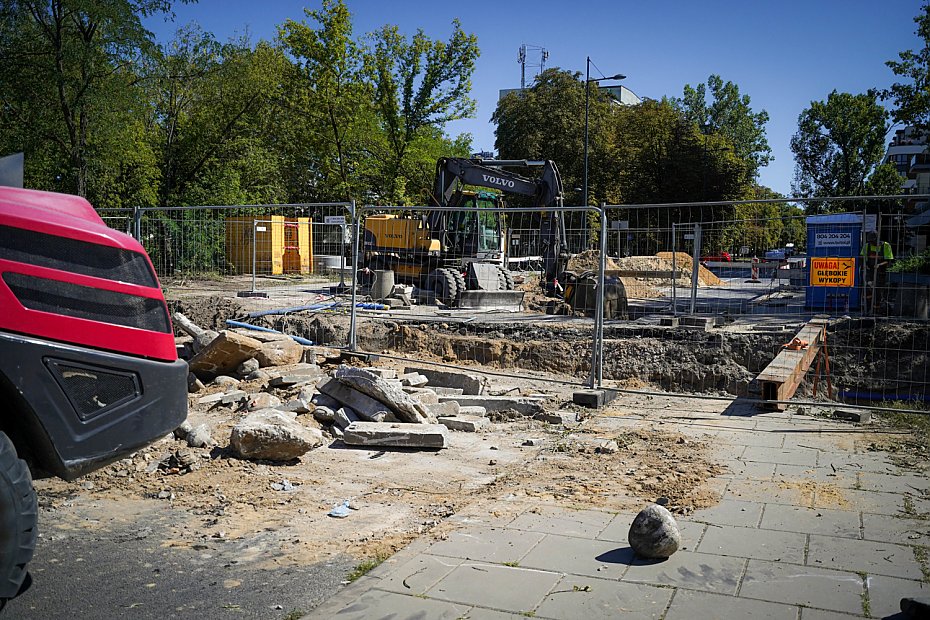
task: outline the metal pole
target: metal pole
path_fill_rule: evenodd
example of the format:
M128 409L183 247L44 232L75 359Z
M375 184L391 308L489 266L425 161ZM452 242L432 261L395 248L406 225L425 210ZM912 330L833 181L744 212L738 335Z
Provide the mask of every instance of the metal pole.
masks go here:
M353 259L353 272L351 292L350 324L348 350L353 351L357 351L356 324L356 311L357 277L360 265L359 256L359 244L361 219L355 209L353 201L352 217L354 218Z
M601 231L601 247L599 273L599 288L600 292L598 304L600 319L597 331L597 348L598 354L597 377L597 388L602 387L603 377L604 327L605 318L604 313L605 302L604 298L606 283L605 271L606 267L607 245L607 220L605 203L601 203L600 211Z
M137 241L141 242L141 231L142 209L137 206L133 206L133 235Z
M692 262L693 260L692 269L691 296L690 309L690 314L694 315L696 304L698 279L699 275L699 264L701 245L701 225L698 223L694 223L694 244Z
M584 152L583 161L584 159L583 188L583 206L588 206L588 153L589 109L589 94L590 72L590 59L589 55L586 59L585 98Z
M256 292L256 254L257 234L258 220L253 220L253 227L252 250L252 287L251 292L254 293Z
M672 223L671 241L673 265L672 268L672 288L673 310L673 316L677 316L677 257L676 234L676 224Z

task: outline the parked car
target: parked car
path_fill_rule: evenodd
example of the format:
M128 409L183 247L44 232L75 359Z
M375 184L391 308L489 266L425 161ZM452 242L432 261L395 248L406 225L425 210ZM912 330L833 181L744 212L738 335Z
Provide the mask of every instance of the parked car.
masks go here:
M724 251L717 254L706 255L702 257L701 261L702 263L713 262L732 262L733 259L731 253Z

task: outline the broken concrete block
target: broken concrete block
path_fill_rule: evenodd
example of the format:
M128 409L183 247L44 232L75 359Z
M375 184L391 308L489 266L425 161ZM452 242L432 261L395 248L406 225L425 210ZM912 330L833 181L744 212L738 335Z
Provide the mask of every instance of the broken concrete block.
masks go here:
M241 377L245 377L256 371L260 369L260 364L256 358L249 358L240 364L237 370L237 374Z
M437 418L457 416L460 412L460 407L457 401L448 401L443 403L429 404L427 406L428 411Z
M303 356L303 346L289 338L281 340L277 340L263 343L255 356L258 360L261 367L277 366L281 366L299 363Z
M463 415L476 416L483 417L487 415L487 408L480 406L464 406L460 405L459 410L459 415Z
M425 386L428 382L428 378L418 373L414 372L400 375L399 379L402 385L410 387L420 387Z
M352 408L343 406L334 412L334 424L340 428L344 429L354 422L361 421L358 415Z
M329 407L325 406L317 406L313 411L313 415L316 420L322 423L333 423L335 418L335 411Z
M559 424L563 425L574 424L578 422L578 415L576 412L566 411L561 411L551 412L545 411L535 415L534 419L552 424Z
M241 390L234 390L224 394L222 399L220 400L220 404L227 406L236 405L243 402L248 398L248 394Z
M263 392L250 394L246 403L246 407L249 411L253 411L270 408L275 408L281 405L281 400L277 397L271 394Z
M194 356L189 362L190 370L202 379L211 379L218 375L234 372L242 362L257 355L261 349L262 344L255 339L228 331L223 331L206 347Z
M308 451L322 444L322 433L317 429L306 427L297 422L293 415L273 409L264 409L250 414L232 428L230 439L230 446L234 453L241 458L286 461L299 457Z
M318 406L324 406L336 410L341 404L339 401L329 395L320 393L311 394L310 401ZM300 393L303 397L305 388ZM319 384L322 385L323 381Z
M343 441L348 445L365 446L419 448L430 449L440 449L446 447L447 439L447 430L445 426L438 424L392 423L355 422L344 429Z
M405 387L401 389L405 392L413 396L420 402L425 405L438 404L439 402L437 393L428 388Z
M278 408L285 411L293 412L299 414L304 414L313 412L315 409L315 405L302 398L298 397L282 405Z
M833 416L838 419L851 421L856 423L867 424L871 422L871 413L867 410L838 409L834 411Z
M353 388L366 394L388 406L402 421L414 423L424 423L435 420L428 412L423 404L401 390L365 370L341 365L334 374L337 380Z
M202 397L197 401L197 405L210 405L218 403L222 401L226 394L221 392L220 392Z
M490 422L486 417L472 416L454 416L452 417L443 417L439 418L439 423L452 430L468 432L477 432L490 427Z
M292 387L307 384L316 380L316 377L312 377L305 375L285 375L271 378L269 382L269 387L283 388Z
M452 388L441 386L430 386L428 387L438 395L462 395L465 391L461 388Z
M426 377L430 385L457 388L463 389L463 393L467 395L479 395L483 393L484 381L479 375L469 373L449 371L444 371L427 368L411 367L406 367L404 371L406 374L413 373L418 373Z
M539 400L525 397L495 396L463 395L459 396L439 396L440 403L452 400L458 402L461 407L470 407L475 406L484 407L487 412L495 412L511 410L526 416L532 416L545 411Z
M220 375L215 377L211 384L227 387L240 385L240 380L229 376L224 375Z
M337 380L326 378L317 385L322 395L327 397L339 406L347 406L355 410L360 418L367 421L378 422L385 421L392 413L391 409L381 402Z
M382 368L370 367L365 370L367 370L378 376L383 379L388 380L397 378L397 373L395 369Z

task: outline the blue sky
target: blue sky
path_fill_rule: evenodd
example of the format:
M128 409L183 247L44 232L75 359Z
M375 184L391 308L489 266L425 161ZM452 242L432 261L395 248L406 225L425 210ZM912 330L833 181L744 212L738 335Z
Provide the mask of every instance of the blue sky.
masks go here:
M622 73L628 76L623 84L642 97L680 96L684 85L703 83L712 72L739 85L741 93L750 95L753 109L768 111L767 137L776 160L761 171L760 183L789 195L795 166L788 143L796 130L798 114L814 100L824 100L833 89L859 94L871 87L888 87L895 77L884 63L905 49L920 48L913 20L922 3L918 0L783 0L779 1L725 0L642 2L600 0L568 2L563 0L443 2L406 0L347 0L357 36L391 23L410 36L420 27L431 37L445 40L451 32L451 20L459 17L465 31L477 35L481 53L473 79L473 96L478 102L477 118L457 122L446 127L449 133L471 132L475 150L494 150L494 127L490 122L500 89L520 87L520 66L516 60L521 43L543 47L550 53L546 66L584 72L586 55L593 60L592 77ZM176 22L166 24L160 16L146 23L160 41L170 40L176 27L193 21L223 40L247 32L254 41L274 38L277 26L287 19L304 20L303 8L319 9L319 1L298 2L279 0L202 0L197 4L175 6ZM529 60L538 64L538 52L529 51ZM527 67L527 83L531 83L533 69Z

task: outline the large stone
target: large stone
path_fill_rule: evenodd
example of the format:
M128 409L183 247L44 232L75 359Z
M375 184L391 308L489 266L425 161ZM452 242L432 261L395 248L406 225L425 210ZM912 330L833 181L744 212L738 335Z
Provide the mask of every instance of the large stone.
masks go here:
M481 376L469 373L448 371L443 371L429 368L409 367L405 367L404 374L414 373L418 373L426 377L430 385L463 389L463 393L467 395L479 395L483 393L484 385L484 381Z
M218 375L232 373L246 360L256 356L261 350L261 343L254 339L228 331L223 331L206 347L194 356L189 362L190 370L203 380L210 379Z
M250 358L241 363L237 369L237 374L242 377L245 377L256 371L261 367L257 359L253 358Z
M192 428L186 436L186 440L189 446L195 448L202 448L211 447L215 445L210 428L207 424L201 424L196 427Z
M344 429L343 441L348 445L364 446L439 449L446 447L447 439L447 428L440 424L383 423L365 422L355 422Z
M317 405L313 411L314 419L322 423L333 423L335 419L335 410L327 406Z
M409 394L418 400L422 404L428 406L440 403L437 393L431 389L427 388L407 387L403 387L402 389L405 393Z
M243 458L282 461L288 461L299 457L323 443L322 433L318 429L306 427L296 421L296 416L273 409L264 409L250 414L232 428L230 439L230 446L236 456Z
M250 411L255 411L270 408L276 408L281 405L281 401L278 397L268 393L262 392L250 394L245 407Z
M680 533L674 518L667 509L657 504L653 504L643 509L635 518L628 533L628 543L639 558L667 558L677 551L681 542Z
M382 422L393 416L392 410L385 404L337 380L326 378L320 382L317 386L321 393L341 405L351 407L361 419L374 422Z
M428 378L416 372L412 373L402 374L399 378L403 386L414 387L420 387L425 386L428 382Z
M431 414L437 418L441 423L441 418L446 417L458 416L460 412L460 405L455 401L449 401L447 402L432 404L428 404L427 407Z
M347 366L340 366L333 375L337 380L351 387L368 395L386 405L404 422L419 423L435 422L435 418L430 415L424 405L397 387L388 383L366 370Z
M461 407L484 407L487 412L497 412L511 410L526 416L532 416L544 412L541 399L526 397L462 395L460 396L439 396L439 402L457 401Z
M303 356L303 346L292 339L288 338L263 343L255 356L258 360L261 367L278 366L282 366L299 363Z

